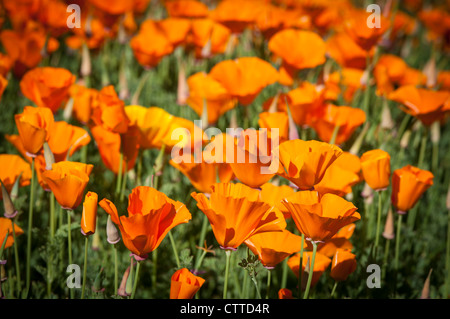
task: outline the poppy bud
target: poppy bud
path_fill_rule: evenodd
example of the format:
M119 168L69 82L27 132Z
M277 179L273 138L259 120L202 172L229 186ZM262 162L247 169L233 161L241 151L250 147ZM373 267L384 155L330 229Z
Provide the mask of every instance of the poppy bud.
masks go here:
M429 299L430 297L430 279L432 271L432 269L431 268L427 277L422 290L420 299Z
M16 210L9 194L5 186L1 180L0 181L1 185L2 193L4 208L4 216L7 218L13 218L17 215L18 211Z
M372 189L377 191L385 189L389 186L389 181L391 172L390 165L390 155L386 152L380 149L376 149L365 152L361 157L361 165L363 176L366 182Z
M393 214L391 209L389 209L388 213L384 230L383 234L382 234L385 239L391 240L395 237L394 224L394 219Z
M94 234L96 229L97 210L98 204L98 195L94 192L88 192L85 197L83 204L83 208L81 222L81 231L83 235L88 236Z
M117 292L118 295L124 297L131 295L131 291L130 289L128 293L127 290L127 284L130 272L130 266L129 266L124 273L122 280Z
M92 290L96 292L101 292L105 289L101 286L103 286L103 267L102 267L99 272L96 276L95 280L94 281L94 285L92 286Z
M112 245L116 244L120 241L120 237L119 232L112 221L110 215L108 215L106 231L107 233L107 239L108 243L112 244Z
M355 271L357 265L356 260L356 256L350 252L346 250L341 249L337 249L332 261L332 265L330 275L334 280L339 281L345 281L349 275Z
M402 149L406 149L409 145L409 141L411 136L411 130L406 130L408 131L405 131L400 141L400 146Z
M51 150L49 145L46 141L43 145L44 152L44 156L46 165L45 169L47 170L51 170L52 169L52 165L55 163L55 159L54 155Z
M201 287L205 281L203 278L196 276L190 272L187 268L183 268L173 273L171 280L170 299L192 299L197 292Z

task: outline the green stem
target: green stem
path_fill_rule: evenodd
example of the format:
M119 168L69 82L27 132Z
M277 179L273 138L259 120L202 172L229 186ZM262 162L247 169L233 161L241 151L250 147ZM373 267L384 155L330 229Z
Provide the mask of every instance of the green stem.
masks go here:
M81 299L84 299L85 291L86 278L87 270L87 263L88 247L89 237L87 236L85 236L85 244L84 259L83 278L82 288Z
M115 244L113 245L114 253L114 260L115 264L114 269L114 280L115 294L119 293L118 292L118 260L117 245Z
M223 299L227 299L227 290L229 273L230 259L231 254L231 250L227 250L225 251L226 255L226 263L224 283L223 298Z
M262 297L259 290L258 284L256 278L256 276L252 275L254 276L251 276L252 281L254 284L256 289L257 297L258 299L262 299Z
M67 217L68 235L68 254L69 264L70 266L73 262L72 261L72 249L71 230L71 214L72 210L68 209L67 212ZM74 290L72 289L70 289L70 295L71 299L74 299Z
M378 197L378 205L377 222L375 238L375 246L374 248L375 252L375 256L377 256L377 252L379 241L379 237L381 222L382 203L382 191L377 191Z
M12 219L12 230L14 242L14 252L15 258L16 276L16 280L18 296L20 296L21 290L21 279L20 270L19 257L17 244L16 237L14 221Z
M317 246L316 242L312 241L311 241L313 248L311 264L308 276L308 279L303 299L308 299L309 295L310 288L312 279L315 261L316 254L317 250ZM301 268L301 265L300 266Z
M402 220L403 216L402 214L398 214L397 231L396 237L395 254L395 260L394 264L396 272L397 274L399 267L399 259L400 241L401 230L402 224Z
M152 260L153 264L152 275L152 281L153 287L155 287L157 279L157 272L158 254L158 249L155 249L152 253Z
M271 270L269 269L267 269L267 282L266 295L266 299L269 299L270 294L271 282Z
M440 143L437 142L433 143L432 160L432 169L433 173L437 173L438 172L439 162L439 144Z
M329 144L334 144L339 131L340 126L338 125L336 125L333 130L332 136L330 140Z
M445 294L444 298L448 299L449 298L450 274L450 210L448 210L447 237L446 257L445 270L446 268L445 289Z
M300 258L299 265L298 284L298 296L299 300L301 297L302 283L303 271L302 267L303 263L304 242L304 234L301 234L301 241Z
M333 296L336 290L338 283L338 281L335 281L335 282L332 289L330 296L330 297L334 297Z
M244 276L242 286L242 294L241 299L247 299L248 297L248 277L249 277L246 270L244 268Z
M121 188L120 197L120 201L123 201L125 192L125 190L127 182L127 178L128 174L126 168L123 173L123 178ZM125 160L125 167L127 167L127 163Z
M287 279L289 267L287 263L287 257L283 262L282 274L281 287L282 288L286 288L287 283Z
M122 177L123 159L123 154L124 153L120 152L119 167L117 177L116 189L115 191L116 195L120 195L119 194L121 190Z
M204 213L203 216L203 220L200 235L198 246L201 247L203 246L203 243L205 239L207 227L208 227L208 219L206 215ZM202 252L203 251L199 250L197 252L195 268L197 271L199 268L199 260Z
M385 276L386 270L389 253L390 248L390 244L391 240L389 239L386 240L385 249L383 263L383 277Z
M420 154L419 152L418 166L419 168L423 168L423 166L425 155L427 143L428 137L428 131L425 129L422 136L421 141Z
M141 263L143 261L138 261L137 263L136 272L134 280L133 289L131 297L131 299L134 299L135 297L136 290L138 282L139 274Z
M26 296L28 296L31 280L31 253L32 231L33 209L35 203L34 199L35 195L35 161L33 157L31 167L32 175L30 184L30 189L29 212L28 221L27 244L27 252L26 275Z
M171 244L176 261L177 267L178 268L180 268L180 262L176 246L173 236L170 230L168 233Z

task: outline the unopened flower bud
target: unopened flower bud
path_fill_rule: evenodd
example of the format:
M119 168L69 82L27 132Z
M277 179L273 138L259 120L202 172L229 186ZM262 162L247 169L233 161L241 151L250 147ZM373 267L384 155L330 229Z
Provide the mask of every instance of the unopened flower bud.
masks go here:
M430 297L430 279L432 271L432 269L431 268L424 284L421 295L420 299L429 299Z
M45 169L47 170L51 170L52 168L52 166L55 162L54 154L52 152L47 142L43 143L44 155L46 165Z
M122 278L122 280L117 292L118 295L124 297L131 295L131 290L128 294L126 288L130 272L130 265L126 270Z
M401 139L400 144L401 148L406 149L408 147L410 138L411 136L411 132L412 131L408 130L406 131L405 131Z
M107 241L111 244L113 245L118 243L120 241L120 237L119 232L116 227L112 221L110 216L108 215L106 231L107 233Z
M3 201L4 209L4 216L11 219L15 217L17 215L18 211L16 210L8 192L5 186L1 180L0 180L2 192Z
M389 209L388 213L384 230L383 234L382 234L384 238L389 239L387 240L392 240L395 236L394 223L394 219L393 214L391 209Z

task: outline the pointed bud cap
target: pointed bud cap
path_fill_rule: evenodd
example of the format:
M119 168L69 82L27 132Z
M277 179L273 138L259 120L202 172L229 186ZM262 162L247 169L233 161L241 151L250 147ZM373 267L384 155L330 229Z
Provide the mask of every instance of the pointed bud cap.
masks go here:
M430 299L430 279L432 271L432 269L431 268L427 277L422 290L420 299Z
M383 234L382 234L384 238L390 240L394 239L395 235L394 224L394 219L392 211L392 209L389 209L388 213L384 230Z
M113 244L111 245L117 244L120 240L121 239L119 233L119 232L114 224L111 219L110 215L108 215L106 231L107 233L107 239L108 243Z
M1 180L0 180L2 192L3 201L4 209L4 216L11 219L15 217L16 216L18 212L15 208L10 196L5 186Z
M43 143L44 155L46 165L45 169L47 170L51 170L52 168L52 166L55 162L54 154L52 152L47 142Z

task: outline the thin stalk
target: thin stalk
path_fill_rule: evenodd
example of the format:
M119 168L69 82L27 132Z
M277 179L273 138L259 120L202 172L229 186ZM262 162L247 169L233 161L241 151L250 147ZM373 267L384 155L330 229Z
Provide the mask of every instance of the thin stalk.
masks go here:
M231 254L231 250L227 250L225 251L226 255L226 263L224 285L223 295L223 299L227 299L227 290L229 273L230 259Z
M397 278L399 267L399 257L400 243L400 239L402 223L402 219L403 215L402 214L398 214L397 231L396 237L395 254L394 267L395 265L395 273L394 288L396 291L397 282Z
M298 293L299 299L301 298L302 282L303 268L302 270L303 261L304 243L304 234L301 234L301 244L300 255L298 280Z
M375 246L374 248L375 252L375 256L377 256L377 252L379 241L379 236L381 224L381 220L382 204L382 191L377 191L378 197L378 205L377 222L375 238Z
M330 140L329 144L335 144L335 141L339 131L340 126L338 125L336 125L333 130L332 136Z
M120 191L121 191L122 175L123 158L123 154L124 153L120 152L119 167L117 177L116 189L115 191L116 195L119 195Z
M389 257L390 244L391 240L389 239L386 240L385 249L383 263L383 270L384 268L383 274L383 278L386 272L385 268L387 267L388 255Z
M12 219L12 230L14 242L14 253L15 257L16 277L16 282L17 286L18 296L20 296L21 290L21 279L20 270L19 257L15 230L14 222Z
M334 297L333 296L336 290L338 283L338 281L335 281L335 282L332 289L330 296L330 297Z
M67 217L68 235L68 254L69 264L70 266L73 262L72 261L72 249L71 230L71 214L72 210L68 209L70 210L67 210ZM71 299L74 299L74 290L72 289L70 289L70 295Z
M34 198L35 196L35 161L33 157L31 167L32 175L30 185L30 191L29 212L28 221L27 244L27 252L26 275L26 295L28 296L31 280L31 251L32 231L33 209L35 202Z
M180 268L180 262L176 246L173 236L170 230L168 233L171 244L176 261L177 267L178 268Z
M206 215L204 213L203 216L203 220L200 235L198 246L201 247L202 247L204 240L205 240L206 232L208 225L208 219ZM197 271L199 268L199 262L202 251L200 250L197 251L197 252L195 268Z
M418 166L419 168L423 168L423 164L424 162L426 149L428 137L428 132L426 129L423 133L421 140L420 153L419 152Z
M120 201L123 201L124 198L125 190L127 182L127 178L128 174L127 173L127 169L125 169L123 173L123 178L121 188L120 197ZM125 167L127 167L127 163L125 160Z
M266 295L266 299L269 299L271 284L271 270L269 269L267 269L267 280Z
M446 257L445 270L446 268L445 289L445 294L444 298L448 299L449 298L450 274L450 210L448 210L447 238Z
M282 274L281 287L282 288L286 288L287 283L287 279L289 267L287 263L287 257L283 262Z
M55 232L55 198L53 192L50 192L50 212L49 221L50 235L51 241L52 243L54 238ZM47 294L50 299L51 296L51 285L52 281L53 261L53 253L51 250L49 253L47 269Z
M114 264L115 262L114 271L114 280L115 294L117 294L118 290L118 260L117 245L115 244L113 245L114 255Z
M261 293L260 293L257 281L255 276L251 276L252 281L254 284L256 289L257 297L258 299L262 299Z
M136 290L138 282L140 268L142 261L138 261L137 263L136 272L134 280L133 289L131 297L131 299L134 299L135 297Z
M158 249L155 249L152 253L152 261L153 265L152 274L152 281L153 287L155 287L157 279L157 271L158 253Z
M85 246L84 257L83 276L82 291L81 295L81 299L84 299L85 293L86 276L87 272L87 260L88 250L89 236L85 236Z
M312 279L315 261L316 254L317 250L317 243L313 241L311 241L313 248L311 264L308 276L308 279L303 299L308 299L309 295L310 288ZM301 265L300 266L301 268Z
M241 299L247 299L248 297L248 277L249 277L246 272L246 270L242 270L244 271L244 276L242 286L243 284L242 290L242 294Z

